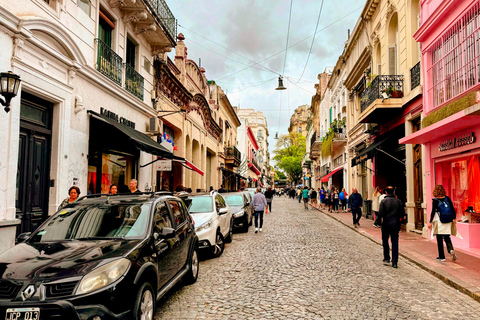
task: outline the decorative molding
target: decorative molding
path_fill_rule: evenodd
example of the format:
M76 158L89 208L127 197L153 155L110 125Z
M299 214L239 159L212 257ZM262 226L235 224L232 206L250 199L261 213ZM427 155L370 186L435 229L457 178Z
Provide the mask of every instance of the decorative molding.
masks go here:
M119 7L124 7L128 5L129 4L135 4L136 2L136 0L109 0L108 2L110 6L110 7L114 8Z
M155 23L150 23L152 24L137 24L135 28L135 34L138 35L142 34L146 32L152 31L153 32L157 30L157 27Z
M125 15L123 19L123 22L127 24L131 22L137 23L138 22L142 20L144 20L148 18L148 15L146 10L142 10L140 11L129 11L125 12Z
M390 0L389 0L387 4L386 18L385 23L386 21L386 27L388 24L388 22L392 15L396 12L396 8L395 4L391 3Z

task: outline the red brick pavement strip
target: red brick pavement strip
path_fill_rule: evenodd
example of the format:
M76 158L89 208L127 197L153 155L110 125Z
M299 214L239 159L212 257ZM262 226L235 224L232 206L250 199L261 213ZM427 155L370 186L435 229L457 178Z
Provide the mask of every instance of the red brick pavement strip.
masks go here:
M457 256L457 261L453 262L447 253L447 262L440 262L435 259L438 255L437 246L435 241L430 241L418 234L411 232L401 231L399 237L399 255L429 272L447 284L460 291L468 295L480 303L480 258L461 250L455 249ZM374 228L372 220L361 218L359 228L354 228L351 213L331 213L326 210L316 208L316 209L366 237L380 245L382 244L381 235L381 228ZM383 259L383 253L379 248L378 259Z

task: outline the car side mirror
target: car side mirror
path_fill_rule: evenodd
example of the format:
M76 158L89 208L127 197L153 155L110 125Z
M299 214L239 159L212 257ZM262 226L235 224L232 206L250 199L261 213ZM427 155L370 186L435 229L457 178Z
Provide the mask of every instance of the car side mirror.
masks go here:
M24 232L26 233L21 233L16 239L16 243L22 243L24 242L30 237L31 233L32 232Z
M228 208L220 208L219 211L219 215L223 215L228 213L229 209L228 211Z
M158 235L158 238L161 239L170 239L175 237L175 229L171 228L163 227Z

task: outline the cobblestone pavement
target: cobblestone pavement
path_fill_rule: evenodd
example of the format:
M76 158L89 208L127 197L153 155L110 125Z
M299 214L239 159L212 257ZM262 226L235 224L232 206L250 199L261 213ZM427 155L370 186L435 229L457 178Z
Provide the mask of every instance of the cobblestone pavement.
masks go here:
M383 265L382 247L316 210L306 210L296 201L284 198L274 198L273 213L265 215L264 232L255 234L252 226L248 233L237 233L220 258L201 260L198 282L189 286L177 286L158 302L155 319L457 319L480 319L480 304L469 297L455 290L415 265L401 258L397 269Z

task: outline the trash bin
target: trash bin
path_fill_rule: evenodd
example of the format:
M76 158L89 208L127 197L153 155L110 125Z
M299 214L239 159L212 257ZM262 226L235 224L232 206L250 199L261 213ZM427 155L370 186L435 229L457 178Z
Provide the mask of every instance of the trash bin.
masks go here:
M369 219L373 219L372 204L372 200L365 200L364 202L363 211L365 218Z

